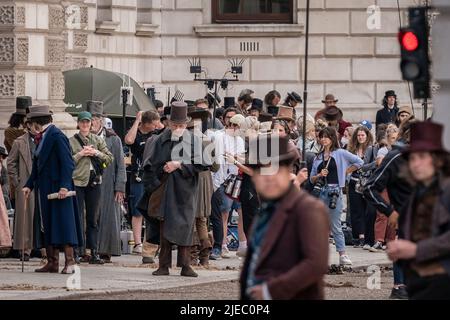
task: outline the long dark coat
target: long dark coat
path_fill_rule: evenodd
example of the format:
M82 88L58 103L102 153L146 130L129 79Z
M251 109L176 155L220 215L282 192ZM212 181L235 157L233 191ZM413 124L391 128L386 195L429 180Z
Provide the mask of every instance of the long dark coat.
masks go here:
M190 145L190 141L175 142L171 141L171 130L164 130L152 143L152 151L149 157L144 164L144 170L143 181L145 188L145 192L138 204L137 208L145 215L147 210L149 199L152 193L162 184L161 180L166 176L166 181L160 208L160 216L164 221L164 238L170 242L182 246L191 246L193 243L193 236L195 216L195 198L194 194L197 189L198 181L198 173L205 169L203 166L194 164L183 164L181 168L169 174L164 173L163 168L167 162L172 161L171 156L172 149L180 143L186 143ZM202 142L200 141L195 144L201 146ZM199 138L192 135L192 139L197 139Z
M113 155L113 162L104 171L102 184L100 213L99 228L98 251L103 254L116 255L121 255L121 241L120 237L121 225L121 218L122 212L119 204L115 200L115 192L125 192L126 178L126 174L122 144L120 138L112 132L106 130L106 144L108 148Z
M32 192L27 201L25 198L22 189L31 174L32 168L32 152L34 149L34 144L31 140L29 132L16 139L13 144L7 160L8 177L11 186L15 192L16 205L15 210L14 237L14 249L21 250L23 245L25 250L33 248L33 225L35 209L35 201L34 192ZM27 210L25 213L25 200L27 203ZM25 243L21 243L23 239Z
M43 138L35 152L33 159L32 173L25 186L35 191L35 195L38 199L42 220L42 224L41 229L44 233L44 246L62 246L67 245L78 246L82 246L82 226L79 218L76 197L70 197L63 200L48 200L46 195L59 192L60 188L65 188L70 191L74 190L74 186L72 176L75 166L73 159L69 141L62 131L53 125L50 125L46 131Z

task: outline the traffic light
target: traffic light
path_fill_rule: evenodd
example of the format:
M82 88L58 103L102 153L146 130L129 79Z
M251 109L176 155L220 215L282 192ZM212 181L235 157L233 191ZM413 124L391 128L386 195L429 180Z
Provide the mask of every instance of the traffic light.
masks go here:
M401 69L404 80L411 81L413 82L414 90L414 97L417 99L423 98L424 99L430 98L430 74L429 70L430 66L429 51L429 31L427 13L427 9L424 7L409 8L409 27L403 28L400 29L399 38L401 49Z

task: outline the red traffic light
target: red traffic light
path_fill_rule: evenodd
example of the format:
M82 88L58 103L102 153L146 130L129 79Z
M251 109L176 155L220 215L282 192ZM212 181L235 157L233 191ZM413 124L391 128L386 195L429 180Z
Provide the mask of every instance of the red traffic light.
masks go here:
M414 51L418 49L419 43L418 37L411 31L406 31L408 32L401 33L400 38L401 44L403 48L407 51Z

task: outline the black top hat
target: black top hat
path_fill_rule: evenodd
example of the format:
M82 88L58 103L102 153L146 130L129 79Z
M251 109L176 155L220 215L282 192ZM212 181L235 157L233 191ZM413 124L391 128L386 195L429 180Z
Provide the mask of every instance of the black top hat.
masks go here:
M51 116L53 113L49 110L49 106L43 105L41 106L31 106L29 109L29 113L27 114L27 118L30 119L36 118L38 117Z
M5 148L1 146L0 147L0 156L2 156L7 157L8 155L8 154Z
M23 115L25 116L27 112L26 111L31 105L32 107L32 98L29 96L18 96L16 99L16 112L13 114L19 115Z
M253 98L252 104L249 110L249 111L253 110L257 110L261 112L263 108L263 101L261 99L255 98L254 100Z
M279 111L279 107L277 106L268 106L267 108L267 112L273 116L274 117L276 117L277 116Z
M444 127L440 124L428 121L423 122L419 122L411 124L411 137L410 144L405 151L405 156L412 152L447 152L444 147L442 140Z
M194 106L188 106L188 116L192 118L193 119L207 119L210 117L210 113L207 109L199 108L198 108Z
M385 92L385 97L387 97L392 96L397 97L397 96L394 90L389 90Z
M92 116L98 116L103 117L104 115L104 109L103 111L104 106L103 101L94 101L90 100L86 102L86 110L92 114Z
M235 107L235 97L225 97L224 100L224 107L225 109Z
M273 121L273 115L269 113L261 113L258 118L258 121L261 123L265 122L269 122Z
M277 164L283 161L292 162L299 158L299 154L297 149L289 144L289 137L281 137L276 134L261 134L254 138L249 140L249 145L246 157L246 164L251 167L255 168Z
M302 99L300 95L297 93L293 91L294 92L289 93L289 91L287 94L290 99L300 103L302 103Z
M170 115L167 116L167 120L168 118L171 122L178 123L186 123L190 121L191 120L187 115L188 106L185 102L177 101L176 101L171 104L171 110Z

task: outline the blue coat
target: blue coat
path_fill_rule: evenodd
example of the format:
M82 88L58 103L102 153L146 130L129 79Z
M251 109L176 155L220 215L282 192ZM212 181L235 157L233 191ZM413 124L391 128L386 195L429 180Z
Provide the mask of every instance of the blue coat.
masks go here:
M70 197L63 200L48 200L46 195L59 192L60 188L65 188L70 191L74 190L74 186L72 176L75 166L73 159L69 141L62 131L53 125L50 125L46 131L41 142L35 152L33 159L32 173L25 186L33 190L38 197L38 204L40 205L41 219L44 235L44 246L60 246L69 245L77 247L82 245L82 226L79 218L76 197Z

